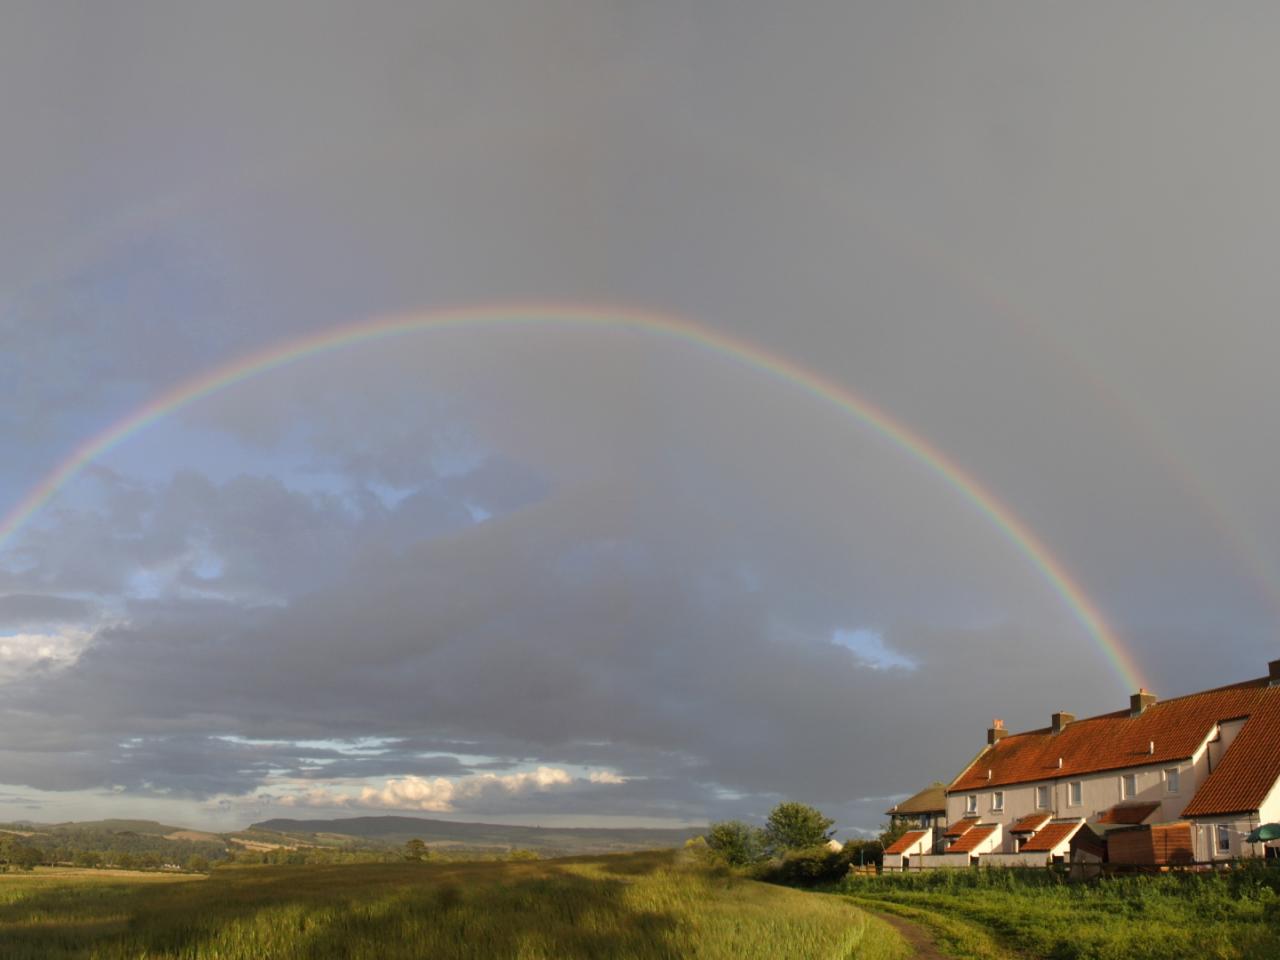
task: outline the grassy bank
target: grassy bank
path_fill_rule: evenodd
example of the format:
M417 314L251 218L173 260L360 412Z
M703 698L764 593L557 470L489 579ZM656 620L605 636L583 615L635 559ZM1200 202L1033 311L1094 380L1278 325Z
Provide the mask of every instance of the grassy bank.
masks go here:
M1159 960L1171 957L1232 959L1280 957L1280 869L1258 865L1224 874L1177 874L1112 878L1092 884L1066 884L1045 871L980 870L849 878L839 888L861 905L886 910L932 927L942 945L957 956L985 960L1008 957L1013 953L1051 960Z
M263 960L346 958L585 958L846 958L897 960L904 952L897 934L839 897L816 896L707 871L682 862L675 851L527 863L505 863L225 867L204 880L166 882L164 877L65 875L54 872L0 876L0 955L9 960L45 958Z

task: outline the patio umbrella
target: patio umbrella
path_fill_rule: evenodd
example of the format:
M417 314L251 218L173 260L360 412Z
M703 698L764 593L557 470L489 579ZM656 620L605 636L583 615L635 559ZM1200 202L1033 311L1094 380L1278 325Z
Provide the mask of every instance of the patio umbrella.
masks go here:
M1246 838L1247 842L1254 843L1280 839L1280 823L1273 822L1261 826L1252 831Z

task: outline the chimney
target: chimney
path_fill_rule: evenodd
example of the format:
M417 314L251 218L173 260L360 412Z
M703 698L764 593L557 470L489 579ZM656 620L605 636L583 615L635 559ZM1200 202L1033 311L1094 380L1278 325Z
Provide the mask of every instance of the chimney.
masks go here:
M992 720L992 725L987 732L987 739L988 745L993 745L1000 739L1005 736L1008 732L1002 719L996 718Z
M1274 660L1269 662L1269 680L1271 686L1280 686L1280 660Z
M1067 712L1057 712L1052 715L1052 732L1059 735L1067 725L1075 720L1074 714Z
M1136 694L1131 695L1130 717L1135 717L1139 716L1145 712L1145 710L1157 701L1157 697L1143 688L1140 688Z

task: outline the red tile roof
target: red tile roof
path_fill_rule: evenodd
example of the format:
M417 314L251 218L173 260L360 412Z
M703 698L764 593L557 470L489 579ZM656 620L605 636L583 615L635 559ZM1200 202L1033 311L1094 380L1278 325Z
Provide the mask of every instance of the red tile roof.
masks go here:
M1126 710L1073 722L1056 735L1050 728L1006 736L986 748L948 788L951 794L996 786L1062 778L1190 758L1221 720L1249 718L1212 774L1207 778L1184 811L1184 816L1201 816L1257 810L1280 775L1280 686L1270 687L1264 678L1155 703L1135 718Z
M1050 852L1064 842L1069 840L1082 826L1082 821L1057 821L1049 824L1035 834L1022 846L1020 852Z
M970 852L990 836L996 830L998 825L977 825L967 831L963 835L948 846L946 853L961 853Z
M1051 814L1044 812L1029 815L1022 818L1016 822L1009 828L1009 832L1014 833L1031 833L1037 830L1051 819Z
M1268 695L1245 723L1212 773L1201 786L1182 814L1187 817L1209 816L1258 810L1280 776L1280 686L1268 688Z
M1107 810L1098 818L1097 823L1101 825L1107 824L1114 825L1134 825L1143 823L1150 815L1160 808L1161 804L1157 802L1148 803L1117 805Z
M904 853L929 833L929 831L908 831L886 849L884 851L885 854L900 854Z
M943 835L948 838L959 837L978 823L977 818L964 818L950 825L945 831Z

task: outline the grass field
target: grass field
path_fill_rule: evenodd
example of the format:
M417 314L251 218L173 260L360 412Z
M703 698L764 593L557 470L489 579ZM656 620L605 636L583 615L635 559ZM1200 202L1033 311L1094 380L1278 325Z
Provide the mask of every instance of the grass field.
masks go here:
M1064 883L1045 871L1023 872L1006 870L934 871L922 874L851 878L840 886L857 904L892 912L933 929L943 947L958 957L986 960L1020 955L1051 960L1151 960L1188 957L1222 960L1280 957L1280 869L1259 864L1227 874L1187 874L1115 878L1088 885Z
M219 867L208 879L186 880L164 875L107 875L98 871L0 875L0 956L6 960L207 958L213 960L292 960L430 958L610 958L850 958L896 960L906 954L898 934L839 897L808 894L704 870L671 851L540 862L313 866Z

